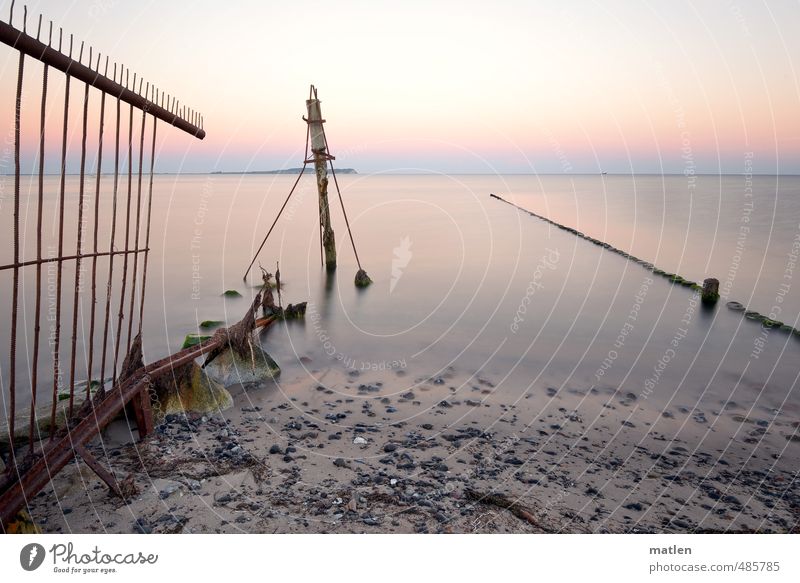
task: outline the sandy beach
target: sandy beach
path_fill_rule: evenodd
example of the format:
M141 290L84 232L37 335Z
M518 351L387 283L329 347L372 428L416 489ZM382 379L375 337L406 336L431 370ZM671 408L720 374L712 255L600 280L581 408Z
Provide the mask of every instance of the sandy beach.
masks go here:
M264 532L269 533L379 532L384 533L797 532L800 518L800 490L794 477L800 446L795 436L797 422L779 417L770 421L767 412L747 411L731 402L703 411L676 407L661 412L631 393L622 395L610 388L541 387L509 401L489 377L450 369L439 375L415 379L415 389L397 394L391 387L409 385L402 370L389 373L339 373L332 368L325 373L326 385L305 382L289 385L278 383L234 390L234 407L218 414L168 417L152 436L133 444L123 421L116 422L90 449L113 468L132 494L124 501L111 496L101 481L82 464L72 464L32 501L31 514L45 532L174 533ZM496 495L514 506L498 507Z

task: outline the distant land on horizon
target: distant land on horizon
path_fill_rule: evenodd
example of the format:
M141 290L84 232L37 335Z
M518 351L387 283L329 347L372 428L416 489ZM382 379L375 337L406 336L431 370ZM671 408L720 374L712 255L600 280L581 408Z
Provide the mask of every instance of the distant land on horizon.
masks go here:
M266 170L244 171L214 171L209 174L298 174L304 169L300 168L290 168L286 169ZM352 168L340 168L335 171L340 174L357 174L356 170Z

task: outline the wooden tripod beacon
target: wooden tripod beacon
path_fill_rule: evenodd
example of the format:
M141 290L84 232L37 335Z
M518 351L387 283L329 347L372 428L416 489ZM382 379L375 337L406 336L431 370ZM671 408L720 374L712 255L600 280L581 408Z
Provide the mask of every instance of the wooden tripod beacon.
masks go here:
M336 253L335 236L332 228L328 198L328 179L327 170L328 162L333 159L328 152L323 125L326 121L322 118L320 100L318 99L316 90L312 85L310 98L306 102L308 116L306 120L308 124L311 148L316 177L319 200L320 229L321 241L324 251L325 265L328 270L335 270L337 260ZM306 164L312 160L305 160Z
M287 197L252 260L244 276L246 278L295 190L308 164L314 163L319 199L321 256L324 252L324 264L328 270L335 270L337 262L335 239L332 227L328 197L328 165L330 164L331 173L341 207L358 268L354 281L356 286L365 287L373 283L361 265L333 165L334 156L330 154L324 127L325 120L322 116L320 104L316 88L311 84L306 106L308 117L302 117L307 124L306 148L303 166ZM311 146L311 158L308 150L309 142Z

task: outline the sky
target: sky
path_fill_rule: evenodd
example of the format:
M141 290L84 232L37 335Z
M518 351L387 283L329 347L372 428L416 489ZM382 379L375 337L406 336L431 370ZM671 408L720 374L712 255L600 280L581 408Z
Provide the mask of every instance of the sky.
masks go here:
M29 31L40 14L178 99L203 114L207 137L201 142L174 128L159 127L157 172L244 171L301 166L306 128L302 118L310 83L318 87L330 148L340 167L354 167L360 172L521 173L742 173L789 174L800 174L800 2L727 0L642 2L590 1L401 2L145 1L93 0L28 2ZM42 70L29 58L24 88L23 127L24 168L34 168ZM12 136L17 54L0 45L0 134ZM57 168L63 101L63 75L51 74L49 95L47 169ZM76 169L80 133L71 130L69 168ZM10 2L1 1L0 18L7 21ZM82 88L73 86L72 103L80 103ZM16 3L15 25L21 24L21 2ZM70 117L70 128L79 128L81 119ZM96 108L100 97L92 93L90 103Z

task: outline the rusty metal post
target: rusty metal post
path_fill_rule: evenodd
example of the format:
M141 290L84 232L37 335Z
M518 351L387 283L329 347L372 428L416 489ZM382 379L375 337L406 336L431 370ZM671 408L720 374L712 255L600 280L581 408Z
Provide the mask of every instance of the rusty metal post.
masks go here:
M327 166L330 156L327 151L327 146L324 133L323 125L325 121L321 114L320 102L317 96L316 89L312 87L311 96L306 102L308 114L307 121L309 125L311 145L319 195L319 207L322 245L324 249L326 269L333 270L336 266L336 253L334 233L331 224L330 212L328 200L328 185Z

